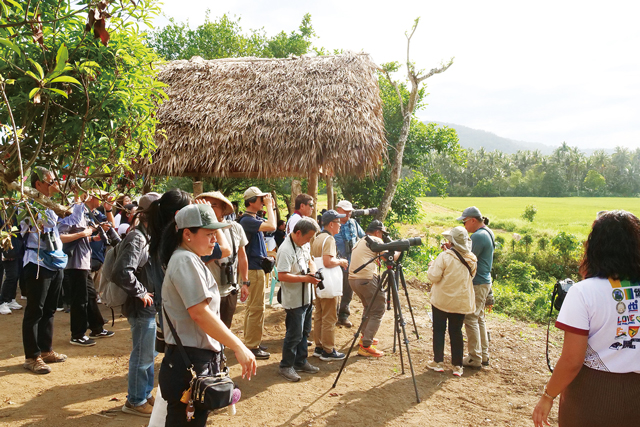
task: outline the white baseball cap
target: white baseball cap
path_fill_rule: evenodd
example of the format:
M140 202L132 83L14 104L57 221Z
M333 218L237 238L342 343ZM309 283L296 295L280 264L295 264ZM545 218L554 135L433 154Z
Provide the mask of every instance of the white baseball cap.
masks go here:
M254 186L249 188L244 192L244 200L246 200L250 199L254 197L262 197L267 195L267 193L264 193L257 187Z
M353 208L352 203L346 200L341 200L336 206L336 208L340 208L348 212L353 211Z

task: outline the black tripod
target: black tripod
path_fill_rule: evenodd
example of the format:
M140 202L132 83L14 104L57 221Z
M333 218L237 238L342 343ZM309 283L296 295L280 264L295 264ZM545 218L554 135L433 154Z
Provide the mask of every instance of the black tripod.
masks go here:
M378 286L366 309L363 314L362 321L354 336L353 340L332 387L335 388L350 355L359 337L364 323L368 318L373 303L380 292L387 292L387 309L390 309L390 303L393 302L394 314L394 341L393 352L395 352L396 338L398 343L402 372L405 374L402 347L399 342L404 342L406 347L406 353L412 376L417 402L421 402L418 390L413 366L410 355L409 344L405 327L406 323L403 318L398 290L398 280L403 284L408 303L409 309L413 319L413 314L405 282L401 263L394 261L394 251L389 251L373 258L355 270L356 273L375 260L379 258L384 261L386 268L378 283ZM416 336L418 336L417 327L414 318L413 320ZM398 260L400 260L404 254L403 252Z

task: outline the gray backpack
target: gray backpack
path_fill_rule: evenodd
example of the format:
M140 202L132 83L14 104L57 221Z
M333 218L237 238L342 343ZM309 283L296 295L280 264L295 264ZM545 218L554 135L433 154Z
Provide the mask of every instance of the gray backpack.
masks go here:
M117 256L117 251L118 247L116 246L107 252L104 262L102 266L102 271L99 284L97 291L102 293L101 300L106 306L112 308L124 305L127 299L128 295L125 291L114 283L111 279L113 271L113 266L115 263Z

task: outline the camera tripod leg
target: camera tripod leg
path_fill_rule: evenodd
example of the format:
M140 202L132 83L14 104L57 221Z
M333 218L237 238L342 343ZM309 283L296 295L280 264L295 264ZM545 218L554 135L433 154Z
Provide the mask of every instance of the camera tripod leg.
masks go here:
M382 279L378 282L378 286L366 309L363 314L361 322L357 330L354 335L351 345L342 363L338 373L334 382L331 388L335 388L340 377L345 367L351 353L356 343L359 338L361 331L366 320L368 319L370 310L371 310L373 301L374 301L379 293L383 288L383 284L385 283L386 276L390 274L388 270L383 273Z
M404 362L402 347L402 340L400 328L401 327L400 322L400 315L398 309L394 303L394 344L393 351L395 354L395 350L396 336L397 338L398 346L400 358L401 369L401 373L405 375Z
M412 321L414 327L414 331L417 339L421 339L420 338L411 303L405 278L403 271L402 265L400 263L397 268L399 277L404 290L408 306L409 311L411 315Z

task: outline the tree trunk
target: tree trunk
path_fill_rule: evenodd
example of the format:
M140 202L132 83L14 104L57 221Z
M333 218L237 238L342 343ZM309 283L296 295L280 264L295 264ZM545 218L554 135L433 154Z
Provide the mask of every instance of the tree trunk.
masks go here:
M277 200L277 196L275 190L271 192L274 202L274 208L276 212L276 219L278 222L281 218L281 215L280 210L278 206Z
M407 108L403 120L403 124L397 145L396 146L396 153L393 159L391 174L379 209L378 219L384 222L390 210L392 201L396 191L401 174L404 151L410 128L412 113L413 110ZM412 89L411 97L414 98L414 92ZM409 104L412 104L411 99Z
M326 186L327 200L327 209L330 210L334 209L334 203L335 205L332 177L329 175L325 175Z
M314 206L312 212L312 218L316 218L317 212L318 185L318 170L312 170L309 175L308 180L308 190L307 188L308 193L313 199Z
M203 182L199 180L194 180L193 185L193 193L194 197L196 197L201 194L203 193Z
M289 209L289 214L293 214L295 207L295 200L298 195L302 193L302 188L301 183L299 180L293 179L291 185L291 197L290 202L288 207Z

